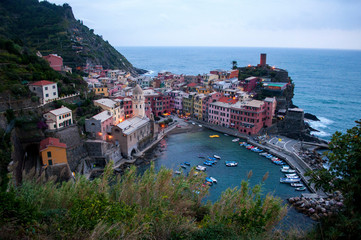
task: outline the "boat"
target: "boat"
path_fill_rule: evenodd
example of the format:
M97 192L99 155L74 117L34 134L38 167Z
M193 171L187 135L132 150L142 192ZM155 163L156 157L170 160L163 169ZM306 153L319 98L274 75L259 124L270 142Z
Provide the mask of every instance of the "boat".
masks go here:
M182 164L179 166L185 169L187 167L183 164Z
M299 178L280 178L280 182L283 183L293 183L300 182L301 179Z
M217 155L213 155L214 158L220 160L221 158L221 157Z
M198 126L201 127L203 126L199 124Z
M229 135L225 133L224 136L229 136Z
M212 166L214 164L208 161L206 161L202 163L207 166Z
M274 164L279 165L283 165L286 163L282 161L273 161Z
M286 173L295 173L296 171L297 170L289 169L285 169L281 168L281 172Z
M240 146L244 146L248 143L244 142L240 142L240 144L239 142Z
M181 171L177 171L179 170L175 171L174 173L179 175L180 173L181 175Z
M217 183L217 180L215 178L211 177L208 177L214 182L212 183Z
M297 175L290 175L286 174L286 177L289 178L296 179L294 178L298 178L300 177L296 174Z
M211 135L208 137L213 138L219 138L219 135Z
M197 165L196 170L202 171L206 171L206 167L199 165Z
M305 186L301 183L291 183L291 186L294 187L302 187Z
M297 176L297 174L296 173L292 173L290 174L286 174L285 173L286 177L293 176Z
M305 191L306 189L306 187L302 186L304 187L298 187L294 189L297 191Z
M188 162L184 162L184 165L190 166L190 163Z
M284 169L289 169L291 168L287 165L285 165L281 168Z
M264 151L262 149L258 149L257 147L253 148L250 150L257 153L260 153Z
M206 158L206 156L204 155L199 155L198 158Z
M209 177L208 176L205 180L205 181L213 183L213 180Z
M232 142L237 142L241 139L237 138L235 139L233 139Z
M205 184L211 186L214 184L211 182L205 181Z
M249 150L250 150L255 147L253 145L249 145L245 147Z
M192 121L192 125L195 125L194 121L193 123Z
M269 154L265 156L266 158L271 159L274 157L272 154Z
M263 153L259 153L260 156L265 156L269 154L270 153L264 152Z
M233 161L225 161L225 165L228 167L235 167L239 164L237 162Z

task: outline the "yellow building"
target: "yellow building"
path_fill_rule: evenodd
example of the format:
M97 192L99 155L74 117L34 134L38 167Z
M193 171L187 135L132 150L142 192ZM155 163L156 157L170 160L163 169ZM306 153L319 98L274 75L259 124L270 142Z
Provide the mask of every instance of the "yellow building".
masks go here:
M214 91L210 88L206 87L200 87L200 86L196 88L197 92L200 94L208 94Z
M40 142L40 153L42 161L43 166L46 168L49 166L61 164L68 164L66 153L66 148L67 148L66 144L62 143L60 143L59 139L55 138L50 138L50 137L45 139Z
M93 89L96 95L107 96L109 96L108 89L107 87L96 87Z
M200 94L196 96L194 100L194 118L195 116L198 120L202 120L202 114L203 104L202 104L205 97L205 95L204 94Z

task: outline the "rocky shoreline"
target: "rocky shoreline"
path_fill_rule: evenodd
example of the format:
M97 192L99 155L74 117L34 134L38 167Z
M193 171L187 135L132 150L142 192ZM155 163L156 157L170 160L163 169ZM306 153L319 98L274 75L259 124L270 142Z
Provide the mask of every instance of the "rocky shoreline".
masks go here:
M333 195L326 198L304 197L305 196L299 197L293 197L288 199L288 201L297 211L302 213L308 216L312 219L316 221L322 218L326 217L330 217L338 213L344 206L343 201L343 196L339 191L335 191Z

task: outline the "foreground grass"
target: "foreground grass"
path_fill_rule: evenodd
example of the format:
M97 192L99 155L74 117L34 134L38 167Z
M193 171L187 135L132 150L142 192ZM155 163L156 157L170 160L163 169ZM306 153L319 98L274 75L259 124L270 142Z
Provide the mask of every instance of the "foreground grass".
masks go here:
M7 190L1 192L1 203L0 238L9 239L29 238L42 239L255 239L264 239L274 235L273 228L284 216L287 210L280 199L271 195L261 196L261 184L251 188L247 181L243 181L240 188L228 189L221 196L218 201L213 204L202 201L208 192L208 188L203 186L204 174L195 175L193 169L188 176L173 176L173 171L163 168L156 172L153 166L141 176L137 175L135 167L126 172L123 176L115 178L112 173L112 167L109 163L102 177L93 181L88 181L82 176L77 176L76 180L57 184L52 180L45 181L44 176L36 177L32 174L25 176L22 186L17 187L10 185Z

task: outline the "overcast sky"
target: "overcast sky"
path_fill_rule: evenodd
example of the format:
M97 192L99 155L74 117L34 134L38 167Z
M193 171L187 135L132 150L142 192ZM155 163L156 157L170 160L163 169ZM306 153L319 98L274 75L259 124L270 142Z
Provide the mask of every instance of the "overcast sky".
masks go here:
M59 4L68 3L72 8L76 19L83 20L84 24L115 46L230 46L253 47L286 47L311 48L361 49L361 0L207 0L49 0L49 2Z

